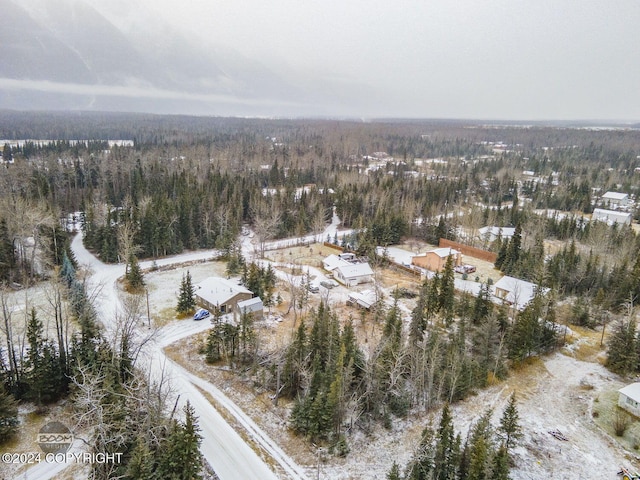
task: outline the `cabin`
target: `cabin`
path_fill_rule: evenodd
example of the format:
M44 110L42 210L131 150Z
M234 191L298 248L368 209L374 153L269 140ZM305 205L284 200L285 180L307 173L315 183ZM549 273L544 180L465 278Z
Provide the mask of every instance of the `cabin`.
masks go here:
M462 254L460 251L447 247L443 247L418 255L412 257L411 264L435 272L440 272L444 270L448 257L453 256L453 265L454 267L462 265Z
M619 393L618 405L630 413L637 417L640 417L640 382L636 382L622 388L618 391Z
M239 302L253 298L253 293L243 286L233 281L219 277L209 277L195 286L195 291L196 303L200 306L207 309L212 312L217 310L222 314L230 313L236 310Z

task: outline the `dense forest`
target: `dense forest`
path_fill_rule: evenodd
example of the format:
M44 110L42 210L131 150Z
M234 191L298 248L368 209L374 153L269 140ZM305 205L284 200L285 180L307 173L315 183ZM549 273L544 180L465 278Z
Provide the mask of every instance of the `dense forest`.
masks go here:
M592 328L615 319L608 366L619 372L637 372L640 340L630 313L640 294L640 238L631 226L589 221L602 193L611 190L636 196L640 169L640 131L633 129L484 124L426 121L266 120L79 113L75 114L0 112L0 136L4 142L0 167L0 277L5 345L0 350L0 441L15 430L15 400L46 404L71 395L90 420L106 426L98 436L100 451L127 451L127 461L118 472L96 472L97 479L117 474L125 478L171 478L176 456L184 455L199 464L197 423L188 407L184 422L168 418L163 385L150 387L136 367L131 322L140 306L131 304L118 341L104 339L81 274L77 274L67 229L77 219L86 245L105 262L120 262L135 266L138 258L158 258L192 249L215 248L229 261L229 270L271 300L275 283L273 273L239 258L237 239L245 225L251 227L261 244L271 239L321 233L335 212L344 226L356 230L343 246L377 262L376 248L411 238L437 244L440 238L456 240L497 253L496 267L505 273L542 286L527 307L520 312L490 302L488 284L476 296L453 293L453 265L422 283L407 329L398 305L377 304L370 315L383 335L371 353L366 355L355 336L351 319L340 318L325 302L305 313L285 349L267 353L256 347L252 319L244 317L238 326L214 325L203 353L208 362L258 370L261 385L292 404L290 428L312 441L327 442L338 455L348 454L347 425L369 430L375 422L387 426L414 408L427 409L456 401L508 375L509 367L555 349L560 342L556 321L558 300L571 305L570 322ZM451 421L445 408L438 429L426 428L420 455L402 473L396 464L388 478L432 478L433 471L446 472L437 478L489 478L470 475L473 467L506 479L509 441L500 440L482 416L465 444L453 437ZM56 336L50 339L43 332L42 312L30 312L25 346L12 343L11 316L5 300L8 289L31 285L46 279L50 285ZM514 236L489 242L475 235L480 226L514 226ZM143 385L158 396L153 398L135 396ZM437 464L444 448L450 465ZM99 398L106 410L87 403ZM156 425L154 432L142 431L143 425Z

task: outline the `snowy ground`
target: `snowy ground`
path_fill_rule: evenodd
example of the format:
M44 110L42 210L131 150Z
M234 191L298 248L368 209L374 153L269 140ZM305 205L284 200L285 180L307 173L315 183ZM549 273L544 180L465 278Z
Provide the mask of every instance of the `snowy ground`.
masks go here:
M147 273L151 319L165 325L158 340L158 348L171 344L168 349L185 361L184 366L209 380L215 386L203 384L176 366L172 367L177 377L191 385L181 384L185 395L198 399L198 407L208 435L214 435L216 427L209 417L210 407L204 396L217 387L253 420L254 428L246 418L243 422L244 439L268 449L291 466L292 472L286 473L286 466L277 467L278 477L301 476L295 464L302 466L308 478L347 479L383 479L394 460L403 466L409 461L418 443L421 431L430 419L437 421L438 412L413 411L407 419L396 421L390 431L379 427L368 433L356 431L347 438L352 452L344 459L336 458L292 435L287 426L288 405L273 406L266 392L255 392L253 385L218 369L207 367L198 352L198 333L207 329L207 323L186 319L176 321L174 311L181 277L188 268L195 283L210 275L224 275L224 264L210 261L214 252L196 252L174 258L158 261L158 266L178 262L178 268ZM517 392L520 417L525 434L515 453L515 463L511 475L514 480L557 478L615 478L620 466L639 467L640 461L621 447L616 440L597 426L592 416L594 402L603 394L614 392L623 385L622 380L601 366L595 353L583 361L574 357L574 350L567 349L516 371L504 382L486 389L453 406L455 427L465 436L470 425L488 408L494 408L496 423L512 391ZM122 273L123 266L98 265L94 258L84 253L78 260L99 270L104 289L99 300L104 315L111 313L118 301L111 289L115 281ZM349 291L343 286L311 295L315 302L324 297L346 316L353 314L357 328L365 328L359 324L357 310L343 307ZM265 322L260 327L265 336L274 335L279 346L288 339L294 325L290 315L281 322ZM380 279L379 283L388 297L398 280ZM548 434L549 430L559 430L569 439L565 443ZM325 276L322 272L310 267L310 273L316 282ZM291 279L291 274L280 273L280 277L284 283ZM245 248L252 248L250 237L245 237ZM280 266L283 272L292 266L284 261ZM411 309L408 302L403 309L406 313ZM150 262L145 262L142 268L150 268Z
M525 433L514 453L515 464L511 472L512 480L531 480L555 478L615 478L620 466L636 466L640 464L637 458L626 452L615 439L596 426L591 414L594 400L604 393L614 391L623 385L620 379L596 362L580 361L565 353L559 352L516 371L504 382L486 389L452 406L455 427L464 438L469 428L488 408L492 408L496 425L511 393L516 392L521 424ZM205 365L197 351L197 341L187 340L174 346L191 369L206 377L221 388L247 413L300 465L306 467L308 476L321 478L342 480L369 479L384 479L394 460L404 467L411 458L419 441L422 430L430 420L437 424L439 412L413 411L406 420L394 420L394 427L389 430L379 427L368 433L356 430L348 438L351 453L343 459L329 455L323 450L317 450L290 432L287 421L289 405L272 406L267 393L256 392L250 382ZM568 438L567 442L558 440L549 434L550 430L559 430Z
M596 425L592 416L593 404L603 394L610 394L625 384L620 379L599 364L599 334L581 339L569 348L514 371L506 381L488 388L453 406L455 427L464 438L471 424L489 408L493 408L496 425L512 391L516 391L521 422L525 435L514 452L515 464L510 475L514 480L558 478L615 478L620 466L636 467L640 462L631 454L626 452L616 440ZM209 379L228 395L301 466L305 467L309 477L337 479L384 479L393 461L406 466L418 444L421 432L431 418L436 423L439 412L414 411L407 419L395 421L391 431L378 427L368 434L356 430L347 438L352 452L344 460L328 454L322 449L316 450L288 430L288 405L273 407L266 392L256 392L249 382L204 364L202 357L197 351L200 340L194 337L171 347L191 370ZM324 295L343 318L352 313L358 330L363 328L358 319L357 310L343 306L349 290L341 286L311 296L316 303ZM275 337L270 343L282 346L294 329L290 314L280 322L264 322L259 328L264 338ZM584 343L594 352L584 362L576 353ZM379 283L388 299L395 284L394 281ZM560 441L547 432L558 429L569 441ZM312 277L324 275L310 267ZM273 266L286 267L291 264L273 262ZM283 275L283 282L292 277ZM408 303L403 310L410 311Z

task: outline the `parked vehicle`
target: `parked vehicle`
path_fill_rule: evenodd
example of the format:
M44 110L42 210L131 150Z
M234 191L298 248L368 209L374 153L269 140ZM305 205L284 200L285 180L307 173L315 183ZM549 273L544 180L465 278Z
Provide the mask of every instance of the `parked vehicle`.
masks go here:
M458 273L465 274L473 273L476 271L476 267L472 265L466 264L463 265L455 266L454 271Z
M208 310L204 309L199 309L194 315L194 317L193 317L196 321L204 319L210 316L210 312Z
M313 293L317 293L319 292L319 288L317 285L309 284L307 288L308 288L309 292Z
M320 282L320 285L328 289L331 289L340 285L334 280L327 280L329 281L324 281Z

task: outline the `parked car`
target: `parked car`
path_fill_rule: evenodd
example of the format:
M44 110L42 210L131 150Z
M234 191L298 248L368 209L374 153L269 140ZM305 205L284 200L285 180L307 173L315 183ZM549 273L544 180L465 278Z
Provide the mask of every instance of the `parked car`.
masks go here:
M308 288L309 292L313 293L317 293L319 292L319 288L317 285L309 284L307 288Z
M338 285L338 283L334 280L330 280L328 281L324 281L320 282L320 285L328 289L331 289Z
M210 316L210 312L208 310L204 309L199 309L194 315L194 317L193 317L196 321L204 319Z

